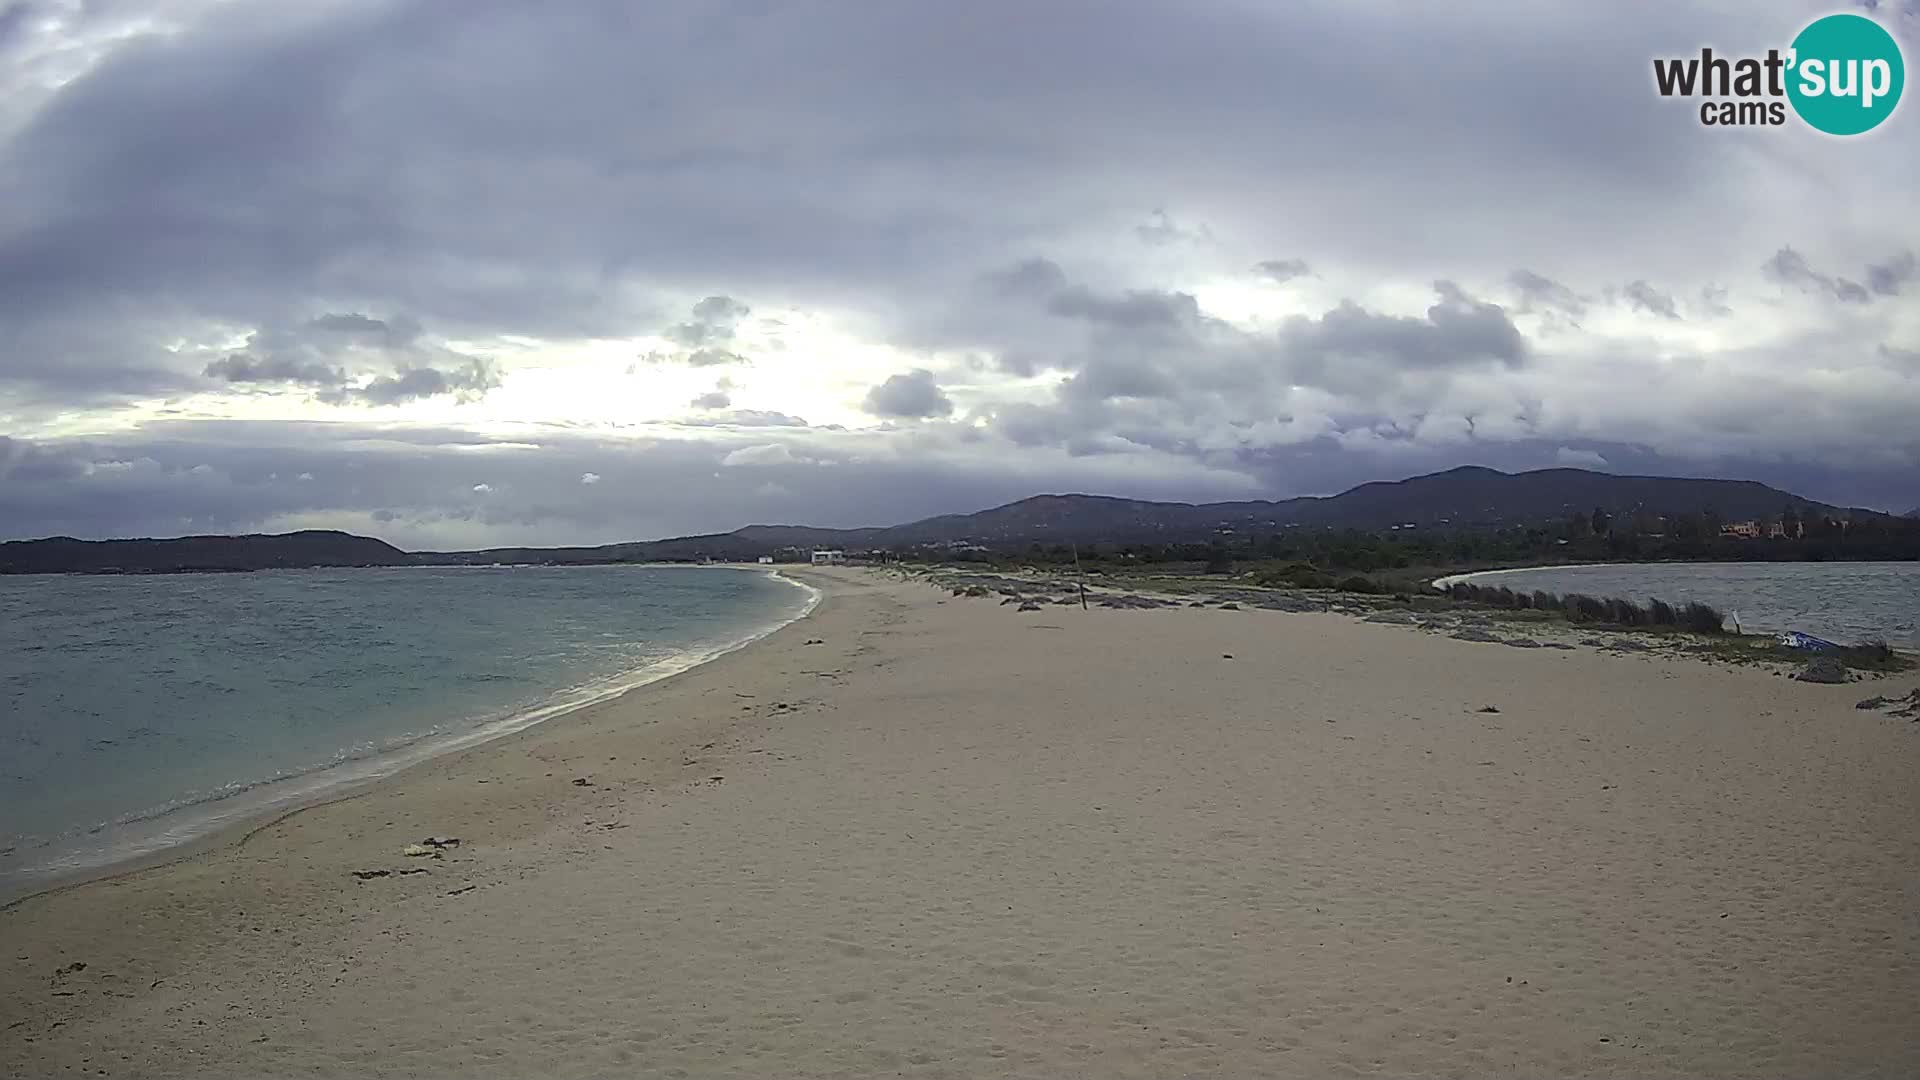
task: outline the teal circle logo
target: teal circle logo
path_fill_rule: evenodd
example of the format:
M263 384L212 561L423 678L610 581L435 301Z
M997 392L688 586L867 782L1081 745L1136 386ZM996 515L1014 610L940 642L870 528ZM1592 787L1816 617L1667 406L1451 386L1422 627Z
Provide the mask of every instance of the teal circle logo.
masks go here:
M1792 42L1787 94L1794 110L1810 126L1829 135L1846 136L1861 134L1876 127L1895 111L1904 87L1904 61L1895 38L1875 20L1857 14L1833 14L1816 20L1805 27Z

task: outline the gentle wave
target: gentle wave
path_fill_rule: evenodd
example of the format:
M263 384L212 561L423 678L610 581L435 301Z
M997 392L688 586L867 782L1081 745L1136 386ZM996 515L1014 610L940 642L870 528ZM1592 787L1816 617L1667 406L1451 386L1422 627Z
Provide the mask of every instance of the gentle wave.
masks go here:
M804 592L802 606L709 648L669 652L651 657L638 666L553 691L537 703L499 715L483 714L452 718L419 731L404 731L380 740L354 742L323 760L201 790L189 791L164 802L50 836L15 835L0 854L0 901L147 858L247 822L334 797L427 760L471 748L606 701L734 652L813 612L822 595L810 585L770 570L758 575ZM122 740L158 734L141 727Z

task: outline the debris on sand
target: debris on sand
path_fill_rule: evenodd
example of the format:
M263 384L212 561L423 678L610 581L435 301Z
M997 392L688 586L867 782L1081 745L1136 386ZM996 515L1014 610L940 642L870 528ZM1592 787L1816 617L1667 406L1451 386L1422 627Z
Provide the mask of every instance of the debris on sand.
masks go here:
M1449 635L1452 639L1472 642L1491 643L1499 643L1501 639L1487 631L1472 627L1465 627Z
M1029 611L1037 611L1041 610L1041 605L1033 601L1024 601L1018 604L1017 610L1022 612Z
M1486 705L1479 708L1476 712L1488 714L1497 714L1502 711L1496 706L1490 705Z
M358 870L352 871L352 876L362 881L391 876L391 871L386 869L375 869L371 870Z
M1890 708L1890 716L1920 721L1920 688L1916 688L1906 696L1894 698L1876 696L1857 703L1856 708L1861 710Z
M1851 680L1845 663L1839 657L1828 655L1817 655L1798 673L1792 677L1798 681L1825 684L1841 684Z

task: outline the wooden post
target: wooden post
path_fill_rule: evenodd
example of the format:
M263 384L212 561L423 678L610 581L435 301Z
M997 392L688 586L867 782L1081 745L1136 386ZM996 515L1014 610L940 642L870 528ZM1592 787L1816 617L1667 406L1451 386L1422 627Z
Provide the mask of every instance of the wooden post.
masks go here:
M1072 547L1080 600L1084 611L1088 610L1084 577L1077 551L1077 541L1072 543Z

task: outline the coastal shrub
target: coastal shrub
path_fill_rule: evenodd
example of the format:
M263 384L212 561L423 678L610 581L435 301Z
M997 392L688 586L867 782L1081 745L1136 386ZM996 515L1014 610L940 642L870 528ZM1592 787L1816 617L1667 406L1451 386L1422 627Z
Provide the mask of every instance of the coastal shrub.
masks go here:
M1597 598L1583 594L1567 594L1564 599L1569 618L1577 622L1604 622L1607 618L1607 608L1604 602Z
M1680 624L1687 629L1700 633L1720 634L1725 632L1725 617L1717 608L1698 602L1689 602L1679 612Z
M1905 666L1898 662L1898 655L1883 639L1875 637L1865 640L1857 644L1843 647L1840 651L1842 659L1849 667L1867 670L1897 670Z
M1724 617L1718 609L1697 602L1681 606L1655 599L1644 605L1634 600L1621 598L1602 598L1576 593L1560 595L1541 590L1518 592L1503 586L1487 586L1453 582L1440 590L1449 600L1498 608L1562 612L1569 621L1615 625L1624 627L1675 626L1702 633L1723 634Z
M1267 587L1317 588L1318 589L1333 588L1334 580L1309 563L1291 563L1280 567L1261 571L1253 579L1255 584Z
M1606 608L1606 621L1621 626L1634 627L1648 625L1649 619L1646 610L1632 600L1617 598L1610 598L1604 601Z
M1335 587L1342 592L1365 594L1380 594L1386 592L1384 588L1371 579L1361 575L1351 575L1339 581Z

